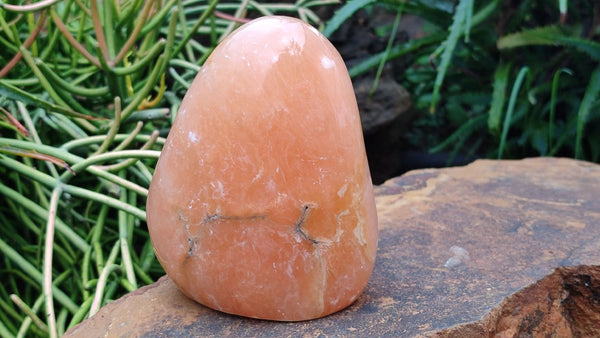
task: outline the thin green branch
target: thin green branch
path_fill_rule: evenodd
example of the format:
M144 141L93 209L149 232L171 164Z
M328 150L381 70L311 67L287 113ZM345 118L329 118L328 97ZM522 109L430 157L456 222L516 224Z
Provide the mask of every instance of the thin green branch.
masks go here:
M100 63L108 69L108 65L110 64L109 58L110 58L106 41L98 9L97 0L91 0L90 5L91 14L94 30L98 44L98 48L102 55Z
M23 49L29 48L41 30L44 25L46 16L46 11L43 11L35 28L28 37L20 48L16 55L0 70L0 79L7 75L21 59L23 55Z
M43 303L44 299L42 295L36 299L32 308L31 307L32 314L27 317L22 323L20 328L17 334L17 338L27 337L25 336L32 322L42 330L42 332L47 332L47 327L42 321L36 314L39 309ZM40 327L40 324L44 326ZM33 318L38 318L36 319Z
M129 244L131 240L128 229L127 215L123 211L119 211L118 216L119 239L120 245L121 257L125 271L126 277L128 282L135 288L137 288L137 282L133 268L131 254ZM127 193L123 193L121 196L121 202L128 203Z
M42 219L49 219L48 210L45 209L38 204L32 201L18 192L1 183L0 184L0 194L5 197L14 201L26 210ZM81 251L84 252L89 249L89 244L75 232L72 228L68 226L61 220L57 218L55 226L57 231L67 238L71 243ZM2 160L1 155L0 160Z
M133 44L137 38L143 26L146 21L153 3L155 1L148 0L144 2L144 6L136 24L133 30L130 34L127 40L123 45L121 49L115 57L115 58L108 63L112 67L119 63L126 54L130 51Z
M161 38L155 44L141 59L129 66L119 67L114 67L110 70L114 73L121 76L126 75L133 74L139 72L146 66L154 62L156 57L160 52L165 50L166 40Z
M9 260L13 262L30 277L40 284L42 284L44 279L43 274L39 271L28 261L24 258L6 242L0 238L0 250ZM73 314L77 311L78 307L64 292L54 285L53 284L52 289L54 298L64 306Z
M101 68L101 64L99 60L90 54L73 36L68 30L61 19L55 12L56 11L52 10L50 12L53 21L57 27L70 44L85 58L98 68Z
M48 332L48 328L41 320L36 314L34 310L25 303L19 296L15 294L10 294L10 298L17 307L27 315L27 317L31 319L36 326L46 333ZM40 305L43 299L40 298L39 301ZM38 303L38 301L35 302Z
M53 288L52 277L54 234L57 211L59 200L62 190L60 185L53 190L50 201L50 207L48 211L48 215L46 227L43 274L44 278L43 287L43 291L45 300L48 328L50 337L54 338L58 336L54 306Z
M106 286L106 281L110 273L117 270L121 269L119 265L114 264L114 263L119 252L120 244L119 240L115 242L104 267L102 268L98 282L96 286L96 290L93 301L90 308L89 315L90 317L97 313L100 308L102 304L102 297L104 293L104 289Z
M204 22L212 13L215 9L219 1L220 0L212 0L207 8L198 19L190 31L184 37L180 42L174 49L170 54L174 56L178 55L179 53L184 47L196 32L198 29Z
M30 12L39 11L46 8L51 6L61 0L43 0L32 4L24 5L13 5L2 2L0 2L0 8L10 11L15 12Z
M119 97L115 97L114 100L115 109L114 110L114 117L111 124L110 128L104 140L100 146L91 156L94 156L105 152L109 147L113 141L115 136L118 132L120 126L121 120L121 100Z
M86 189L66 184L62 186L64 192L70 193L76 196L99 202L130 213L139 218L145 220L146 215L144 211L134 206L121 202L114 198ZM16 171L49 187L54 188L58 181L50 176L33 169L17 161L10 159L5 156L0 156L0 163ZM96 162L101 162L113 159L119 159L119 156L129 156L152 157L157 158L160 152L147 150L145 151L122 151L115 155L111 153L103 154L97 156L90 161L89 160L79 166L82 169ZM69 171L60 176L62 180L67 180L72 175Z
M116 171L124 169L134 164L138 159L134 158L130 158L118 163L112 165L100 166L100 169L111 171ZM153 145L159 134L158 131L155 130L152 134L150 139L142 146L140 150L145 150L150 149Z

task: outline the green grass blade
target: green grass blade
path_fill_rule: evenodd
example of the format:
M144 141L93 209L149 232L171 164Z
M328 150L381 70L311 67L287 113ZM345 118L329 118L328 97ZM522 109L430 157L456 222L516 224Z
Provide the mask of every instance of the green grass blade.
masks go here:
M468 138L472 133L485 125L486 118L485 120L486 115L482 114L470 119L465 123L463 124L453 133L445 140L441 143L434 147L429 150L430 153L436 153L441 151L453 143L458 142L462 139Z
M386 61L423 49L424 47L442 42L445 38L447 34L435 33L418 39L408 41L404 43L398 44L392 47L389 53L381 52L368 57L359 63L349 69L349 73L352 78L362 74L379 65L383 59ZM494 12L498 4L498 0L495 0L486 5L486 6L473 15L472 19L471 26L477 25L488 19ZM405 3L405 13L408 7L415 6Z
M562 68L555 73L553 78L552 85L550 103L550 114L548 126L548 149L552 149L553 133L555 115L556 105L556 99L558 95L558 87L560 74L564 72L570 75L573 74L571 70L564 68Z
M466 6L467 6L466 10L465 21L464 33L465 37L465 43L468 43L470 40L470 32L473 20L474 1L468 1Z
M409 41L405 43L399 44L392 47L389 53L383 52L370 56L349 69L349 73L351 77L354 77L362 74L379 65L383 60L387 61L407 54L418 50L424 47L443 41L444 36L440 34L433 34L435 35L428 36L418 39Z
M506 49L532 45L551 45L556 42L557 37L563 33L560 27L552 25L553 26L538 27L507 35L498 39L497 46L500 49Z
M517 97L521 87L522 83L529 71L529 67L523 67L518 74L512 89L506 114L502 129L502 133L498 150L498 159L501 159L503 155L507 137L510 126L512 122L512 117Z
M494 75L492 99L488 115L488 130L496 133L500 131L500 124L506 98L506 89L511 66L510 64L503 64L498 67Z
M333 33L349 18L357 11L376 1L374 0L351 0L341 7L327 23L322 32L325 37L330 38Z
M467 19L467 17L473 15L468 10L473 7L472 0L461 0L457 6L453 22L450 28L450 32L447 38L443 43L444 48L434 84L431 106L430 107L430 112L434 113L440 93L441 88L452 57L458 41L462 33L465 32L465 24L467 20L471 21L471 18Z
M543 45L554 46L559 45L574 48L589 55L595 60L600 61L600 43L593 41L567 35L561 27L553 25L551 26L539 27L522 31L517 33L507 35L498 39L497 44L498 49L507 49L535 45Z
M373 84L369 92L370 97L377 89L378 84L385 65L385 63L389 56L389 54L396 36L400 20L402 16L402 12L404 7L404 2L400 2L398 6L396 17L393 23L393 25L384 54L379 64Z
M583 159L583 136L584 128L591 110L600 93L600 65L594 69L592 74L585 93L580 105L577 115L577 129L576 134L575 157L577 159Z

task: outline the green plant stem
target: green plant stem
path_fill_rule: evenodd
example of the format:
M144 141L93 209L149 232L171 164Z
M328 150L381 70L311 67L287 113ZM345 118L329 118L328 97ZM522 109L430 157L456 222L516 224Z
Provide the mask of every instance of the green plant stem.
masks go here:
M89 315L90 317L97 313L102 304L102 300L107 281L109 274L113 272L121 269L119 265L114 264L114 263L119 252L120 244L120 240L115 242L104 267L103 267L99 277L98 282L96 286L96 290L93 301L90 307Z
M109 147L113 141L115 136L118 132L120 126L121 120L121 99L118 97L114 97L114 103L115 107L114 112L115 114L113 119L109 130L105 138L99 148L90 156L94 156L105 152Z
M114 160L122 159L135 158L153 158L157 159L160 155L160 151L148 150L123 150L119 151L114 151L97 155L91 156L77 163L72 166L72 171L79 172L93 164ZM64 172L62 178L64 179L73 175L69 172ZM152 139L150 137L149 141Z
M86 314L88 314L89 310L94 299L90 297L84 300L78 311L74 314L70 323L67 328L68 331L70 329L79 323L84 319Z
M126 276L129 283L135 288L137 288L137 282L135 277L135 273L133 267L129 245L130 238L128 228L127 215L123 211L119 211L118 215L119 229L119 237L121 257L125 271ZM126 203L128 202L127 193L121 193L121 202ZM123 175L123 172L120 173Z
M26 337L27 332L32 322L36 324L44 333L48 332L47 326L43 322L36 314L39 309L43 303L44 299L42 295L36 299L31 309L31 316L29 313L28 316L22 323L17 334L17 338Z
M115 164L99 167L104 170L115 171L116 171L124 169L132 165L139 160L135 158L130 158L118 163ZM151 148L159 134L158 131L154 131L151 136L151 138L139 149L142 150L142 151Z
M52 274L53 249L54 241L54 233L56 217L59 199L62 192L60 185L53 190L50 201L50 208L48 212L48 217L46 226L44 258L43 277L44 275L43 291L45 300L48 329L50 337L53 338L58 336L56 325L55 310L54 310Z
M69 43L85 58L92 64L101 69L101 62L87 51L84 46L79 43L72 35L68 30L64 23L56 13L52 10L50 10L51 16L54 23Z
M134 121L138 122L142 121L163 120L168 120L170 117L170 110L167 108L156 108L152 109L148 109L136 111L133 112L126 121L123 121L123 123L128 123Z
M234 18L235 18L239 19L244 17L245 13L247 12L247 8L249 1L250 0L242 0L238 7L237 8L234 14ZM232 20L227 26L225 30L221 35L219 41L223 41L223 39L229 35L239 24L238 22Z
M69 153L61 149L25 141L0 138L0 146L4 144L21 149L32 150L58 158L70 163L82 163L84 159ZM147 195L148 190L132 182L123 179L88 163L84 164L85 170L97 176L123 187L137 192L138 194ZM20 167L21 172L28 176L36 179L46 185L53 184L42 176L33 174L30 169ZM97 137L92 137L82 140L77 140L84 142L71 144L74 148L82 143L88 144L100 141L106 136L99 136ZM141 151L139 150L130 150L125 153L113 151L107 154L118 154L114 159L126 158L133 153ZM147 156L151 158L158 158L160 152L145 150L137 155L143 158ZM152 135L139 135L140 136L135 138L147 141L153 140ZM129 135L121 135L116 137L117 140L126 139ZM99 161L110 160L112 155L106 155ZM0 163L10 160L0 158ZM158 140L164 143L164 139L158 137ZM13 162L12 166L19 166Z
M168 13L168 12L172 10L174 5L177 0L170 0L159 7L158 12L153 14L151 18L148 21L143 27L140 34L144 36L148 34L160 25Z
M62 187L64 191L80 197L85 198L109 205L118 209L123 210L134 215L140 219L145 220L145 212L139 208L129 205L111 197L82 188L66 184L65 183ZM4 157L0 156L0 164L3 164L49 187L53 188L57 185L57 180L46 174L37 171L17 161ZM111 153L99 155L92 159L92 161L87 160L82 166L87 166L96 161L100 162L109 158L110 158ZM144 152L149 152L154 156L158 157L159 152L151 151L141 151ZM72 175L68 172L63 174L62 179L66 179ZM122 151L121 153L127 154L134 151Z
M123 45L121 49L111 62L109 62L110 66L112 67L119 63L123 58L130 50L134 42L138 37L144 23L145 23L151 9L154 2L149 0L144 2L144 6L141 13L138 17L136 24L133 30L130 34L127 40Z
M12 261L29 276L34 279L37 283L42 284L44 279L43 274L39 271L30 263L17 252L9 245L0 238L0 250L6 257ZM54 285L52 285L54 298L67 308L70 312L74 313L77 311L78 307L68 296Z
M175 56L179 54L181 50L188 42L196 32L198 29L204 22L212 13L215 9L219 1L220 0L212 0L208 7L198 19L190 31L184 37L171 53L171 55Z
M70 97L60 95L54 90L54 86L50 83L40 70L35 61L28 51L21 46L21 50L24 59L28 65L34 73L38 78L41 86L45 89L53 100L58 104L71 110L73 108L70 104L72 104L86 112L86 115L89 115L87 110L83 109L80 104ZM69 103L64 100L65 98L69 100Z
M107 44L101 22L100 15L98 9L97 0L92 0L90 3L91 16L96 37L98 43L98 47L101 54L100 61L104 68L105 69L109 69L108 65L110 64L110 56L108 50Z
M0 194L14 201L24 208L30 211L30 212L43 219L49 218L48 211L16 191L0 183ZM56 229L80 250L84 253L89 247L86 241L82 238L61 220L57 218L56 223Z
M106 45L108 53L107 62L110 68L116 64L113 61L116 54L117 44L117 38L115 32L115 26L114 26L116 19L112 16L117 6L114 1L102 1L101 9L103 14L102 21L102 28L106 42ZM153 1L146 1L151 3Z
M31 104L36 106L42 108L46 109L54 113L64 114L64 115L83 118L92 119L92 117L76 112L69 108L64 106L43 100L10 84L4 80L0 80L0 93L6 97L14 100L21 101L26 104ZM35 79L35 84L39 83L39 79Z
M20 48L16 55L0 70L0 79L7 75L10 70L18 63L23 55L23 51L30 47L41 30L44 24L46 15L46 10L40 16L38 24Z
M34 310L35 308L35 304L41 304L42 298L38 298L34 305L33 309L26 304L19 296L15 294L10 294L10 298L17 307L26 314L29 319L39 328L44 332L48 332L48 328L41 320L36 314Z
M9 11L18 12L32 12L39 11L43 9L51 6L61 0L43 0L32 4L24 5L15 5L7 4L3 2L0 3L0 7Z
M80 87L68 82L63 79L48 67L48 65L44 63L39 63L40 70L55 84L59 87L75 95L89 97L96 97L105 95L109 94L108 87L105 86L97 88L86 88Z
M69 185L64 185L64 192L67 192L77 196L81 197L101 203L106 204L116 209L125 211L135 216L144 222L146 219L146 214L143 210L125 203L123 203L116 199L97 192L91 191L87 189L82 188Z
M500 124L506 98L506 88L511 67L510 63L506 64L500 64L495 71L494 76L492 99L490 104L490 108L488 112L488 130L497 136L500 132Z
M162 74L161 70L166 61L166 57L163 53L163 55L159 56L156 62L155 66L152 71L146 82L140 91L133 97L131 101L127 106L122 112L122 119L127 119L131 113L136 110L139 104L145 99L159 79Z
M176 81L183 86L187 90L191 85L191 83L187 81L182 77L178 74L174 68L169 68L169 73L173 78Z
M93 249L95 253L96 263L96 270L98 274L101 272L101 268L104 264L103 253L101 249L101 239L104 232L104 227L109 209L107 205L102 205L99 213L97 221L93 229L91 241Z
M15 43L17 39L16 38L13 34L8 24L5 19L5 13L4 15L3 10L0 5L0 27L1 29L7 37L9 41L6 41L6 46L11 45L9 42ZM18 50L14 48L13 52L18 52Z
M165 50L166 43L168 42L164 39L159 39L155 44L141 59L129 66L119 67L115 67L111 68L111 72L118 75L122 76L137 73L142 71L143 67L147 66L154 62L156 57L160 52Z
M68 150L86 146L102 142L105 136L106 135L97 135L83 138L75 139L64 144L58 149L64 150ZM126 143L123 141L128 139L130 143L133 140L146 142L152 136L143 134L141 135L138 134L144 124L140 122L141 123L140 130L135 129L137 133L135 131L129 134L119 134L115 135L114 141ZM166 140L167 139L160 137L156 139L156 144L163 146ZM2 140L7 140L0 138L0 144L2 144ZM116 149L120 147L119 146L114 150L121 150L124 148ZM130 135L135 134L133 137ZM56 148L50 147L52 149Z
M134 268L138 276L139 276L143 283L148 284L152 284L154 281L138 264L133 264Z
M0 321L0 336L5 337L12 337L13 335L9 329L4 325L2 321Z
M140 121L139 120L134 129L126 138L121 141L121 143L114 148L113 151L118 151L123 150L129 146L134 139L136 139L144 124ZM150 138L149 138L145 141L147 142Z
M23 103L18 101L17 106L25 124L32 138L36 144L43 144L36 129L34 124L28 111ZM48 162L47 162L47 167L50 172L54 177L58 177L58 173L55 166Z
M428 150L432 153L436 153L442 150L451 144L458 142L462 142L459 140L466 138L474 131L484 126L486 120L485 115L479 115L465 123L453 133L445 140L441 143Z

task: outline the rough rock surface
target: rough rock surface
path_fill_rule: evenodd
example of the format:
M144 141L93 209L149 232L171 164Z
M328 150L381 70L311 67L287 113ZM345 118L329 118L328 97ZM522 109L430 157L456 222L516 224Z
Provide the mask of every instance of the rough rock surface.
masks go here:
M413 171L375 188L380 225L379 252L373 276L361 297L347 309L318 320L292 323L253 320L224 314L203 307L185 298L167 276L154 284L140 289L102 308L99 313L72 329L68 334L74 337L111 336L163 336L176 337L199 336L258 336L268 334L279 336L437 336L441 337L526 336L600 336L600 165L566 159L539 158L516 161L478 161L464 167Z

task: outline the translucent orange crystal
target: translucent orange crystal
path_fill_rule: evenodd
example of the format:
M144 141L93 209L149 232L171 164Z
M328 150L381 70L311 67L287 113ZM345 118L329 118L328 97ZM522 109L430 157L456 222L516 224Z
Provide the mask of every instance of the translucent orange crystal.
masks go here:
M330 314L351 304L366 286L373 268L377 244L377 217L357 106L348 72L338 52L316 29L296 19L275 16L257 19L239 28L219 45L201 69L185 96L156 168L147 202L148 226L157 257L169 275L185 295L211 308L233 314L256 318L289 321L312 319Z

